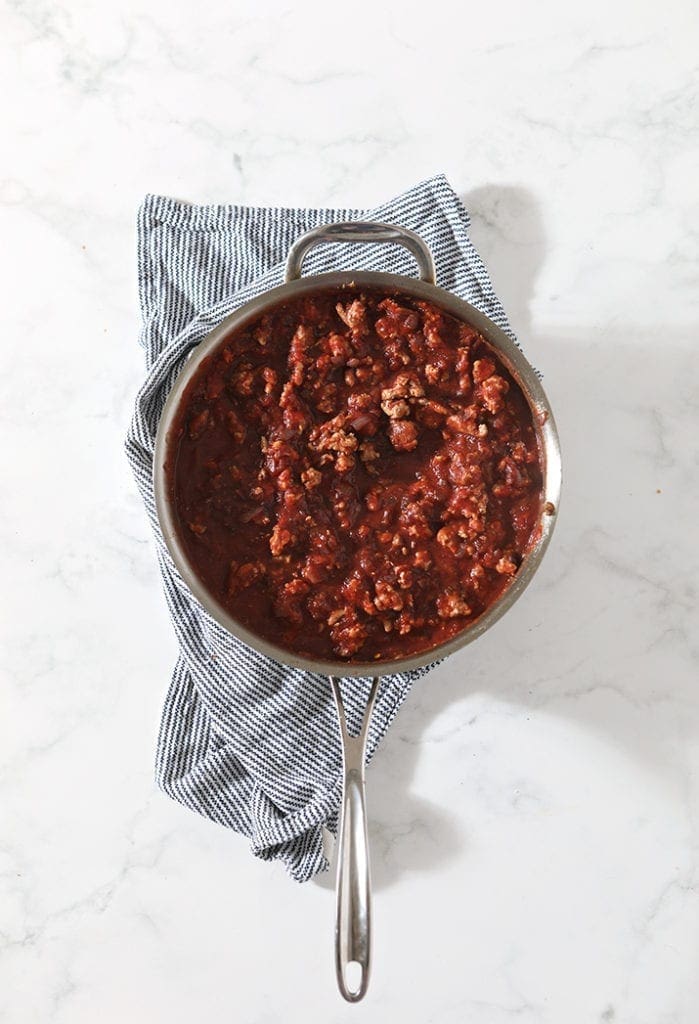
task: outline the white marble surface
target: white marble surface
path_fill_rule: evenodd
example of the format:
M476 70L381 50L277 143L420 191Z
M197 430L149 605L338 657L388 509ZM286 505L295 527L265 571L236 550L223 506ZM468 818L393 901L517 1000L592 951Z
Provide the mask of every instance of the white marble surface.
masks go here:
M691 0L475 5L269 5L9 0L0 13L3 159L1 177L3 338L0 540L2 555L0 1019L9 1024L176 1024L216 1019L262 1024L355 1020L414 1024L694 1024L699 1018L699 767L697 238L699 233L696 62L699 28ZM198 201L369 205L444 169L473 213L473 235L530 357L541 369L559 420L565 459L565 495L555 541L528 596L493 631L419 683L369 772L375 878L375 968L370 995L358 1008L344 1005L334 991L331 939L333 903L328 881L301 887L249 855L244 841L172 804L153 788L152 763L158 716L174 652L145 520L120 446L140 376L133 219L146 190Z

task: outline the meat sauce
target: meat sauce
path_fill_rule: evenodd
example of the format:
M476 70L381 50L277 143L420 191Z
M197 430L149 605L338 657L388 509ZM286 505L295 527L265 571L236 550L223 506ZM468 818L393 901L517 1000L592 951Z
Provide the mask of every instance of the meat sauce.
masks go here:
M178 436L168 468L169 484L188 557L204 585L233 616L253 632L299 654L328 660L377 661L423 652L454 636L483 614L514 578L536 530L541 509L542 472L531 411L520 389L483 337L471 326L416 298L350 287L287 301L245 326L202 364L183 397L175 427Z

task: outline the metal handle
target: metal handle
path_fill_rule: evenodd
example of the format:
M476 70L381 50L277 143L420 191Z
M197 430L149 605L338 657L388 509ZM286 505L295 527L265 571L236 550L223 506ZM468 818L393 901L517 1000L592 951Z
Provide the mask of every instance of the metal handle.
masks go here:
M336 902L335 953L337 983L343 997L349 1002L358 1002L366 993L369 980L371 945L371 902L370 869L366 814L364 766L369 725L378 690L379 677L373 679L359 735L353 736L348 733L339 679L331 676L332 690L336 705L343 752L343 792L338 835ZM355 987L350 987L347 971L349 964L357 964L361 973Z
M330 243L345 242L364 243L387 242L399 244L408 249L414 257L418 265L420 279L435 285L436 277L434 262L429 248L421 237L408 229L399 226L376 222L353 221L322 225L304 234L292 245L287 258L285 277L287 283L300 278L303 260L310 249L318 243Z

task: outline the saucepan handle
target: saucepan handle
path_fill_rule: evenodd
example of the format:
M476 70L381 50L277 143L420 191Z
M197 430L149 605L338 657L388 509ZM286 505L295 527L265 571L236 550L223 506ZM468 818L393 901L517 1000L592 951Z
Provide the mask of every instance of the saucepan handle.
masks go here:
M366 993L369 980L371 949L371 897L370 868L366 813L364 764L370 720L378 689L379 677L373 678L360 733L354 737L348 732L339 679L330 677L337 710L343 755L343 790L338 833L336 899L335 953L337 982L342 996L350 1002L358 1002Z
M353 221L322 225L304 234L292 245L287 258L285 277L287 283L297 279L301 276L302 263L309 250L317 244L342 242L365 243L393 243L401 245L410 251L418 265L420 279L432 284L436 283L434 262L430 250L422 238L412 231L400 226L376 222Z

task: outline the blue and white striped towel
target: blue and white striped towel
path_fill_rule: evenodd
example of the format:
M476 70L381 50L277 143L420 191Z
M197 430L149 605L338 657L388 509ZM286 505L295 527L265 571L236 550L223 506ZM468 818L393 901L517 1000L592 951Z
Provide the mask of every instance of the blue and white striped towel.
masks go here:
M188 352L221 320L252 297L282 282L285 256L296 237L323 222L369 219L404 225L420 234L433 250L438 284L471 302L511 334L507 320L481 260L468 238L468 214L442 174L371 210L250 208L234 206L193 206L164 197L148 196L141 207L138 223L138 275L147 376L138 396L125 447L153 528L166 597L180 649L164 707L157 751L156 781L167 794L194 810L249 837L254 855L283 861L292 877L303 882L328 866L322 847L322 827L335 821L341 793L341 752L328 679L271 662L227 634L194 600L169 558L156 517L152 480L154 442L162 406ZM397 246L324 245L312 251L304 262L305 275L339 269L361 269L415 275L412 257ZM420 670L384 678L375 709L367 748L370 759ZM347 680L343 687L350 727L358 729L367 693L368 680Z

